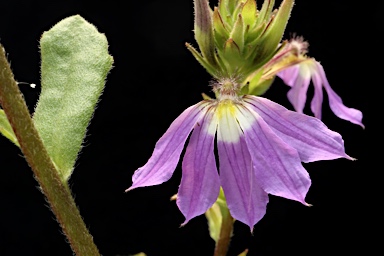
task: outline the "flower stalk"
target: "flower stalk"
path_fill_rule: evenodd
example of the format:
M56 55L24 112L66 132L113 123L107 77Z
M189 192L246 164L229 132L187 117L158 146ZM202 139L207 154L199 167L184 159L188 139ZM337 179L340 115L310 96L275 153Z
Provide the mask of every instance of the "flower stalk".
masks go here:
M73 251L78 256L86 256L90 255L97 256L100 254L81 216L69 189L68 185L60 179L59 175L36 129L25 102L16 82L5 54L4 48L0 45L0 102L13 129L19 143L20 147L40 186L41 190L46 197L55 216L68 240Z
M226 256L229 248L230 242L232 235L234 222L234 218L231 215L227 207L221 207L222 219L221 227L220 232L219 238L217 242L215 247L214 256Z

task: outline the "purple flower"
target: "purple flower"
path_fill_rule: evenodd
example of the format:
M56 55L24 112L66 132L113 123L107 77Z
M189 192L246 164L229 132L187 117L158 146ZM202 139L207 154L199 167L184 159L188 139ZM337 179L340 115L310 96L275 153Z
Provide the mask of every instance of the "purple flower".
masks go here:
M182 177L177 196L177 204L186 219L184 224L193 218L206 212L217 200L221 186L224 191L230 213L236 219L248 225L251 229L265 214L269 194L292 199L307 205L305 198L311 183L309 175L300 163L341 158L353 159L345 153L342 137L339 134L328 129L319 119L289 110L265 98L247 95L239 96L233 92L235 87L230 82L218 83L216 90L219 99L204 100L186 109L172 124L156 144L153 154L146 164L134 173L132 186L127 191L135 188L160 184L170 179L177 165L186 141L192 131L182 164ZM217 149L219 160L219 170L217 170L214 151L215 135L217 139Z
M349 108L344 105L340 96L336 94L329 84L322 65L313 58L308 58L304 56L299 56L305 59L298 64L294 65L283 70L277 74L285 83L291 87L287 95L289 100L297 112L302 113L305 105L307 91L311 78L314 86L314 95L311 104L311 109L315 116L320 119L322 114L323 88L324 87L327 93L330 107L334 114L340 118L361 126L364 128L362 121L362 112L353 108Z

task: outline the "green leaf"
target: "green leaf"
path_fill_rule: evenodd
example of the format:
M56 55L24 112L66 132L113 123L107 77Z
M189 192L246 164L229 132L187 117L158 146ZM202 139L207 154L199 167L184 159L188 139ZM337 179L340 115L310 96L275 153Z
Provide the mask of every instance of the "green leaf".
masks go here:
M9 122L7 117L6 117L5 113L1 108L0 111L0 130L1 134L7 138L17 146L20 147L20 146L11 126Z
M234 10L231 14L232 22L231 24L235 24L236 21L239 15L240 14L241 14L243 7L245 3L241 1L239 2L237 2ZM246 0L242 0L244 1Z
M262 71L264 70L260 69L255 71L244 80L247 82L248 88L243 87L248 90L247 91L245 94L250 94L250 91L253 91L255 87L256 87L260 80L262 76L263 72Z
M245 250L240 254L237 256L246 256L248 252L248 249Z
M233 24L229 21L231 21L231 13L229 12L228 5L228 1L230 0L219 0L218 6L220 14L223 20L228 23Z
M275 78L276 77L273 77L266 80L261 79L257 82L259 83L251 87L250 85L249 88L248 94L253 95L259 96L264 94L271 86Z
M207 217L209 232L211 237L216 243L218 240L220 235L221 227L223 222L223 218L227 218L229 213L229 210L227 205L225 196L223 191L220 187L220 192L218 198L211 208L206 211L208 212L205 212L206 219Z
M237 6L238 6L239 0L226 0L222 1L227 5L227 8L230 14L233 14Z
M249 28L253 28L253 26L256 22L257 9L256 2L255 0L247 0L247 1L244 5L241 13L243 17L245 25L251 27Z
M222 18L220 13L217 7L215 7L213 13L213 14L214 33L216 45L219 50L223 50L225 42L229 37L228 24L226 24Z
M224 46L224 50L221 54L222 59L226 68L230 75L232 75L239 71L239 69L243 64L243 60L241 56L240 48L232 38L231 38L226 41L226 42Z
M265 59L263 60L270 58L275 52L282 38L287 24L290 17L291 11L295 0L284 0L281 4L279 9L275 16L271 20L264 34L261 36L260 41L259 55L258 57L260 60Z
M248 42L245 42L251 46L258 44L257 43L257 41L264 31L266 27L266 23L264 22L250 30L249 31L247 35L246 41Z
M263 4L258 16L257 21L257 25L261 24L262 22L267 21L270 19L271 14L275 1L273 0L264 0Z
M209 233L212 239L217 243L218 239L219 239L220 231L222 223L222 215L220 207L216 202L215 204L213 204L211 208L207 210L206 214L205 212L206 219L207 217L208 223Z
M263 36L267 40L269 44L276 45L280 42L287 24L290 17L291 11L293 7L294 1L295 0L284 0L281 4L275 16L271 20L267 30Z
M201 55L195 48L188 43L185 44L187 48L192 54L199 63L205 68L208 73L215 77L217 76L217 69L216 69L204 58Z
M41 78L42 90L33 118L37 129L49 154L56 166L63 181L67 181L71 174L85 135L89 123L104 87L106 76L112 67L113 59L108 52L108 43L105 35L98 32L95 26L89 23L80 16L76 15L64 19L42 35L40 42L41 56Z
M244 44L244 32L245 34L244 23L241 14L239 14L231 32L230 36L234 41L239 48L241 54L243 52Z

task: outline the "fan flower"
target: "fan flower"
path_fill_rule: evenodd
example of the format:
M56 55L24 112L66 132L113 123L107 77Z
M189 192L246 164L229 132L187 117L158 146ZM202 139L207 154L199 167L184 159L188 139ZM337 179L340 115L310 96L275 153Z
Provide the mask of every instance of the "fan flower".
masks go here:
M308 86L309 86L311 79L314 86L314 95L311 102L311 110L317 118L321 119L322 113L323 91L323 86L328 95L329 106L335 115L340 118L351 122L364 128L362 121L362 112L356 109L346 107L343 103L341 98L331 87L328 81L322 65L313 58L310 58L305 55L306 53L308 44L301 39L303 38L297 38L290 41L290 43L285 47L290 48L297 48L299 63L288 67L277 73L277 76L281 78L284 82L286 84L291 87L287 95L289 100L297 112L302 113L306 102Z
M160 184L170 179L179 161L180 156L189 135L190 137L182 163L182 177L177 196L177 205L185 217L184 225L191 219L206 212L216 201L222 186L230 213L236 219L248 225L251 229L265 214L269 194L297 201L307 206L305 197L311 184L310 177L300 162L308 162L341 158L353 159L345 153L342 137L339 134L328 129L319 119L289 110L280 105L262 97L247 95L239 95L240 86L235 79L225 79L214 84L213 89L218 99L206 99L186 109L171 125L157 143L152 155L146 164L134 173L132 186L126 190ZM215 140L216 138L219 163L215 162Z

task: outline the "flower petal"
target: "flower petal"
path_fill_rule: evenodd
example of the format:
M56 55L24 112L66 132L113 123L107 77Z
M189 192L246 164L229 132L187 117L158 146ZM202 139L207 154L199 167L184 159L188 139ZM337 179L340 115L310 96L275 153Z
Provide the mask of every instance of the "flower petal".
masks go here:
M292 88L288 91L287 96L294 108L297 112L302 113L306 103L308 86L309 86L311 77L310 75L310 71L306 65L304 64L297 64L299 67L299 73L294 82L292 85Z
M300 158L298 152L292 147L286 143L279 137L278 137L268 125L256 112L248 108L239 106L239 114L237 118L245 136L245 140L251 156L253 166L258 183L265 192L278 196L298 201L306 205L305 198L311 184L309 176L307 172L301 164Z
M330 130L319 119L309 116L291 111L265 98L252 96L245 96L244 100L247 107L258 113L270 127L276 135L280 137L285 142L297 150L299 154L301 161L306 162L311 162L321 160L329 160L343 157L352 160L345 152L344 146L344 142L340 134Z
M291 87L287 95L289 100L297 112L302 113L305 106L306 100L306 96L308 88L310 81L310 71L305 62L303 63L294 65L287 68L281 71L277 74L283 81L286 84Z
M364 128L364 124L363 126L362 121L363 116L361 111L358 110L353 108L349 108L344 105L341 98L334 92L329 83L327 79L323 68L321 64L317 62L316 61L318 72L319 72L322 79L322 82L325 89L328 95L329 104L331 109L335 115L342 119L349 121L355 124L359 125Z
M191 219L206 212L214 203L218 197L220 189L220 183L214 155L214 142L217 125L217 120L212 118L214 109L210 109L201 123L202 124L197 123L191 136L182 164L182 177L177 199L177 205L187 220L181 225L184 225Z
M156 144L153 154L146 164L134 172L132 179L133 183L131 187L126 190L127 191L139 187L155 185L160 184L170 179L178 163L180 155L184 147L185 142L196 123L201 120L205 113L205 108L208 104L205 100L192 106L187 109L178 117L174 121L165 133Z
M298 75L299 75L299 71L300 69L299 65L293 65L277 73L277 76L281 78L285 84L291 87L294 85Z
M229 110L221 112L222 117L219 122L217 134L217 139L220 169L220 178L221 182L230 212L234 218L248 225L252 230L254 225L263 217L266 211L266 206L268 202L268 196L266 192L261 189L256 178L252 165L252 161L242 132L234 116L232 115L233 111ZM228 133L232 134L230 138L237 137L236 142L232 139L228 140Z
M319 73L315 72L314 72L312 76L312 79L314 87L314 95L311 102L311 110L316 118L321 119L322 115L322 111L323 93L322 80Z

